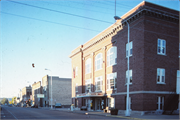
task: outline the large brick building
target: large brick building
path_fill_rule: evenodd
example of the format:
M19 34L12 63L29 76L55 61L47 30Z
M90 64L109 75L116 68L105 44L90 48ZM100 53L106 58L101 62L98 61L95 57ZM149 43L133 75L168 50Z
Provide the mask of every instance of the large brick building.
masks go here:
M57 76L52 76L52 103L53 107L56 103L61 103L62 107L70 107L71 103L71 78L60 78ZM43 103L43 107L50 106L51 104L51 76L50 76L47 75L42 78L42 94L44 94Z
M129 102L131 111L161 111L164 109L172 109L167 106L174 106L173 110L178 108L178 106L179 82L180 75L179 70L179 12L174 10L157 5L144 1L122 16L123 20L118 20L112 25L84 44L73 50L69 57L72 59L72 102L76 107L80 108L83 106L87 106L89 110L98 110L114 108L121 110L126 110L127 72L127 56L129 53L130 71L130 87L129 85L130 97ZM128 51L127 46L128 27L125 21L129 22L130 30L130 51Z

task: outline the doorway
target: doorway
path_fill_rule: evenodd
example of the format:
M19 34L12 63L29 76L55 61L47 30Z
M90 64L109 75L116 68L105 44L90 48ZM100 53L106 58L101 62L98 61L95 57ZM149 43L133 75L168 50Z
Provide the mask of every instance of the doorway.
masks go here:
M100 109L101 111L101 100L102 99L99 98L95 99L95 110L99 111Z

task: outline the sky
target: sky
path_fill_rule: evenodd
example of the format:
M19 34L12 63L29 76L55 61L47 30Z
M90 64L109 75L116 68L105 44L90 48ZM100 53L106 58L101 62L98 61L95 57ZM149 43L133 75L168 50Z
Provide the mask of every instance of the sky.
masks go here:
M11 98L19 95L19 91L26 86L32 85L35 82L41 81L43 76L48 75L58 76L61 78L71 78L71 60L69 56L72 50L85 43L89 40L94 37L102 31L107 28L115 22L114 18L115 14L118 16L122 16L137 5L143 1L141 0L116 0L116 12L115 12L115 0L1 0L0 3L0 98L4 97ZM178 10L180 5L178 0L145 0L150 2L173 9ZM31 63L34 63L35 67L33 68ZM51 71L44 70L45 68L50 69Z

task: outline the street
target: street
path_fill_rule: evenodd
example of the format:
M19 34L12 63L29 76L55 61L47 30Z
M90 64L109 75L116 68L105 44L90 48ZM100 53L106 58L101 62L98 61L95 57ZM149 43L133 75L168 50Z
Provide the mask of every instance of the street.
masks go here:
M28 108L16 107L12 107L2 106L1 117L1 119L110 119L108 120L113 119L119 119L121 118L116 118L104 116L93 115L89 115L67 112L69 111L59 111L46 109L34 108Z

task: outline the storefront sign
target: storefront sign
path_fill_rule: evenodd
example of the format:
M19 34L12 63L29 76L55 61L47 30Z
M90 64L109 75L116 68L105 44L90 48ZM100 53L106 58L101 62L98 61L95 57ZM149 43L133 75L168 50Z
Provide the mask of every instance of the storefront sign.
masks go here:
M104 96L104 93L85 93L83 94L77 94L77 97L87 97L100 96Z
M37 94L37 98L44 98L44 94Z

